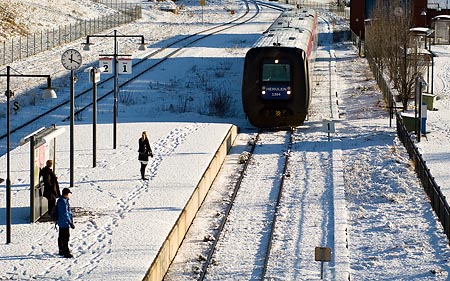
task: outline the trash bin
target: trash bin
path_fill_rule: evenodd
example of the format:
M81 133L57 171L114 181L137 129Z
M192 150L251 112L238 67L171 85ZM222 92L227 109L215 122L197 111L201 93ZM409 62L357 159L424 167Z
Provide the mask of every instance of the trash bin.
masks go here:
M432 94L423 93L422 95L422 99L423 103L425 103L428 110L434 110L434 105L437 96Z
M416 126L416 120L417 120L414 115L403 113L401 114L403 122L407 131L410 132L415 130Z
M422 134L426 134L426 122L427 118L421 118L421 132Z
M426 134L426 128L427 112L427 108L428 110L427 104L423 102L422 104L421 111L421 132L422 134Z

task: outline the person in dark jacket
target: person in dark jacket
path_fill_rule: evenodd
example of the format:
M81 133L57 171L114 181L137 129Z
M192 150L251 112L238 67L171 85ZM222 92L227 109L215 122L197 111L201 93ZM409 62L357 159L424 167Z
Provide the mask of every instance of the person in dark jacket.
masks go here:
M52 169L53 164L53 160L47 160L46 165L45 167L40 170L40 177L42 177L42 180L44 185L44 189L43 196L47 198L48 202L48 214L51 214L56 202L56 199L61 196L61 194L57 178L55 174Z
M140 171L141 175L141 179L145 180L149 179L145 176L145 170L148 163L149 157L153 157L152 150L149 143L146 131L142 131L142 136L139 140L139 147L138 151L139 153L138 160L140 161L141 165Z
M59 227L58 246L59 250L59 254L67 258L72 258L73 256L70 251L68 246L70 235L70 228L74 229L75 227L73 222L73 218L72 213L69 202L70 195L72 192L67 188L62 189L62 196L58 199L56 207L58 211L58 216L57 223Z

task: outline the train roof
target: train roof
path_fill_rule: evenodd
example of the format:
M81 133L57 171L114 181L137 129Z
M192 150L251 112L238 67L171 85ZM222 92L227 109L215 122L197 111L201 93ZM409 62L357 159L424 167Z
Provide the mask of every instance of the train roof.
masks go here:
M269 28L265 31L263 35L253 46L252 48L273 46L286 47L294 47L306 50L309 39L312 33L316 22L316 11L309 9L296 9L294 10L289 10L282 13Z

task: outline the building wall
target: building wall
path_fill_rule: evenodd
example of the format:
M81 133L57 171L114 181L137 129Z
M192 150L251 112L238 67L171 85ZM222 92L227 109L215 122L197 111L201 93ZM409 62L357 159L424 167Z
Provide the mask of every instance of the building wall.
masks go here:
M412 13L413 17L414 27L427 27L427 20L429 12L428 10L426 16L420 14L425 10L425 9L427 5L427 0L414 0L412 6Z
M365 1L357 1L353 0L355 1L351 1L350 8L350 27L351 31L362 38L364 38L364 31L365 9Z
M437 11L435 7L432 9L426 9L427 5L427 0L404 0L404 8L410 10L410 13L413 18L413 27L431 27L432 18L438 15L450 14L450 10L445 10ZM364 20L370 18L370 11L374 6L377 0L355 0L350 2L350 28L352 32L364 39L365 30L364 29ZM426 11L426 15L421 15L422 11Z

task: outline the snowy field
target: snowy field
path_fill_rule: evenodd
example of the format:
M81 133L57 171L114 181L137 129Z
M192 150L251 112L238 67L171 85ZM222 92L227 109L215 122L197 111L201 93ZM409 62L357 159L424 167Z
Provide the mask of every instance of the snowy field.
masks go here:
M257 21L192 47L164 65L159 72L151 73L140 82L121 90L121 94L134 96L133 104L119 104L119 122L124 131L119 136L118 151L111 150L112 98L99 104L99 122L106 129L100 134L102 156L97 169L90 169L89 152L82 150L84 141L90 137L81 133L91 121L89 113L76 122L78 133L75 183L72 206L88 211L92 216L75 218L76 229L72 231L71 244L75 258L67 261L58 257L53 225L49 223L28 224L27 219L28 188L27 163L20 162L27 148L18 148L12 153L13 223L11 245L0 244L0 279L26 280L31 279L92 279L140 280L145 272L141 272L151 261L134 262L140 252L156 251L144 248L141 242L150 236L142 236L142 217L134 214L152 209L154 217L162 229L168 228L162 210L169 205L153 206L155 200L172 187L162 184L177 176L169 173L178 164L168 161L187 140L201 128L236 123L241 129L240 144L250 139L252 128L243 117L240 93L243 58L246 52L277 15L277 11L264 8ZM342 162L348 214L348 258L352 280L448 280L450 271L448 241L430 207L405 151L396 136L395 127L389 127L388 113L383 109L382 98L372 78L366 60L357 57L355 48L348 43L332 45L330 39L332 29L345 28L345 23L321 12L323 18L336 24L330 26L321 21L321 34L318 55L325 63L317 66L319 72L331 67L333 76L319 75L315 78L318 99L313 99L311 122L296 131L298 136L311 131L316 143L303 152L297 152L294 158L313 167L319 167L338 156ZM185 9L176 15L158 10L154 2L133 2L143 4L143 20L118 28L123 34L143 34L150 48L143 52L133 51L138 48L132 40L120 43L121 51L134 53L135 58L141 57L163 42L169 41L181 34L189 34L214 24L227 21L243 12L242 2L214 1L202 8L196 2L185 1ZM11 83L23 107L12 115L11 123L13 127L69 96L67 72L60 63L60 53L69 48L76 48L83 54L84 68L96 63L99 53L112 53L113 45L111 41L97 42L92 51L83 51L80 41L10 65L17 71L24 74L45 72L54 76L58 100L29 102L26 95L36 91L37 81L14 79ZM448 48L437 48L435 93L439 95L435 111L428 113L428 135L419 145L433 174L444 190L448 181L450 102ZM286 251L280 246L278 263L292 269L273 272L273 277L282 280L306 280L319 279L320 264L315 264L310 271L304 273L305 264L316 263L303 253L298 257L290 250L296 240L313 247L314 233L300 232L296 205L285 211L287 221L292 220L291 232L283 231L279 237L288 238ZM147 170L152 176L148 187L140 188L135 142L143 129L148 129L152 147L156 148L156 158ZM171 280L190 280L197 275L192 269L198 263L194 259L204 250L184 245L167 278ZM339 114L335 115L337 131L331 138L337 153L327 154L323 149L327 142L326 136L320 132L320 119L331 117L323 113L323 104L328 104L326 98L337 91ZM229 93L231 100L230 111L223 117L208 116L207 105L209 89ZM68 147L58 149L57 170L62 187L69 185ZM61 23L59 19L50 15L67 13L58 9L77 3L84 5L85 1L58 0L58 5L47 5L39 18ZM201 239L211 227L201 219L194 224L186 241ZM36 129L57 122L57 127L69 124L60 120L68 114L68 106L36 125ZM0 233L2 240L6 232L4 182L0 186ZM6 175L6 140L0 143L0 175ZM90 87L82 68L77 74L76 91ZM308 215L313 226L331 236L332 229L325 224L314 225L321 218ZM224 169L217 183L226 183L233 178L234 169ZM326 278L331 281L335 276L336 263L326 264ZM88 18L103 13L102 8L88 8L82 16ZM330 182L318 182L305 187L320 187L324 193L329 192ZM20 139L30 131L12 135L12 146L17 147ZM188 146L199 147L206 145L202 136ZM224 184L214 184L212 194L220 194ZM43 1L21 0L22 4L45 5ZM2 94L1 120L5 120L5 98ZM235 261L230 268L238 268L243 261ZM204 209L216 208L207 200ZM234 16L226 11L231 8L237 11ZM133 259L122 259L132 252ZM303 182L308 174L296 179ZM122 265L120 270L109 265ZM1 126L0 133L5 133L5 127ZM292 186L299 186L293 179Z

